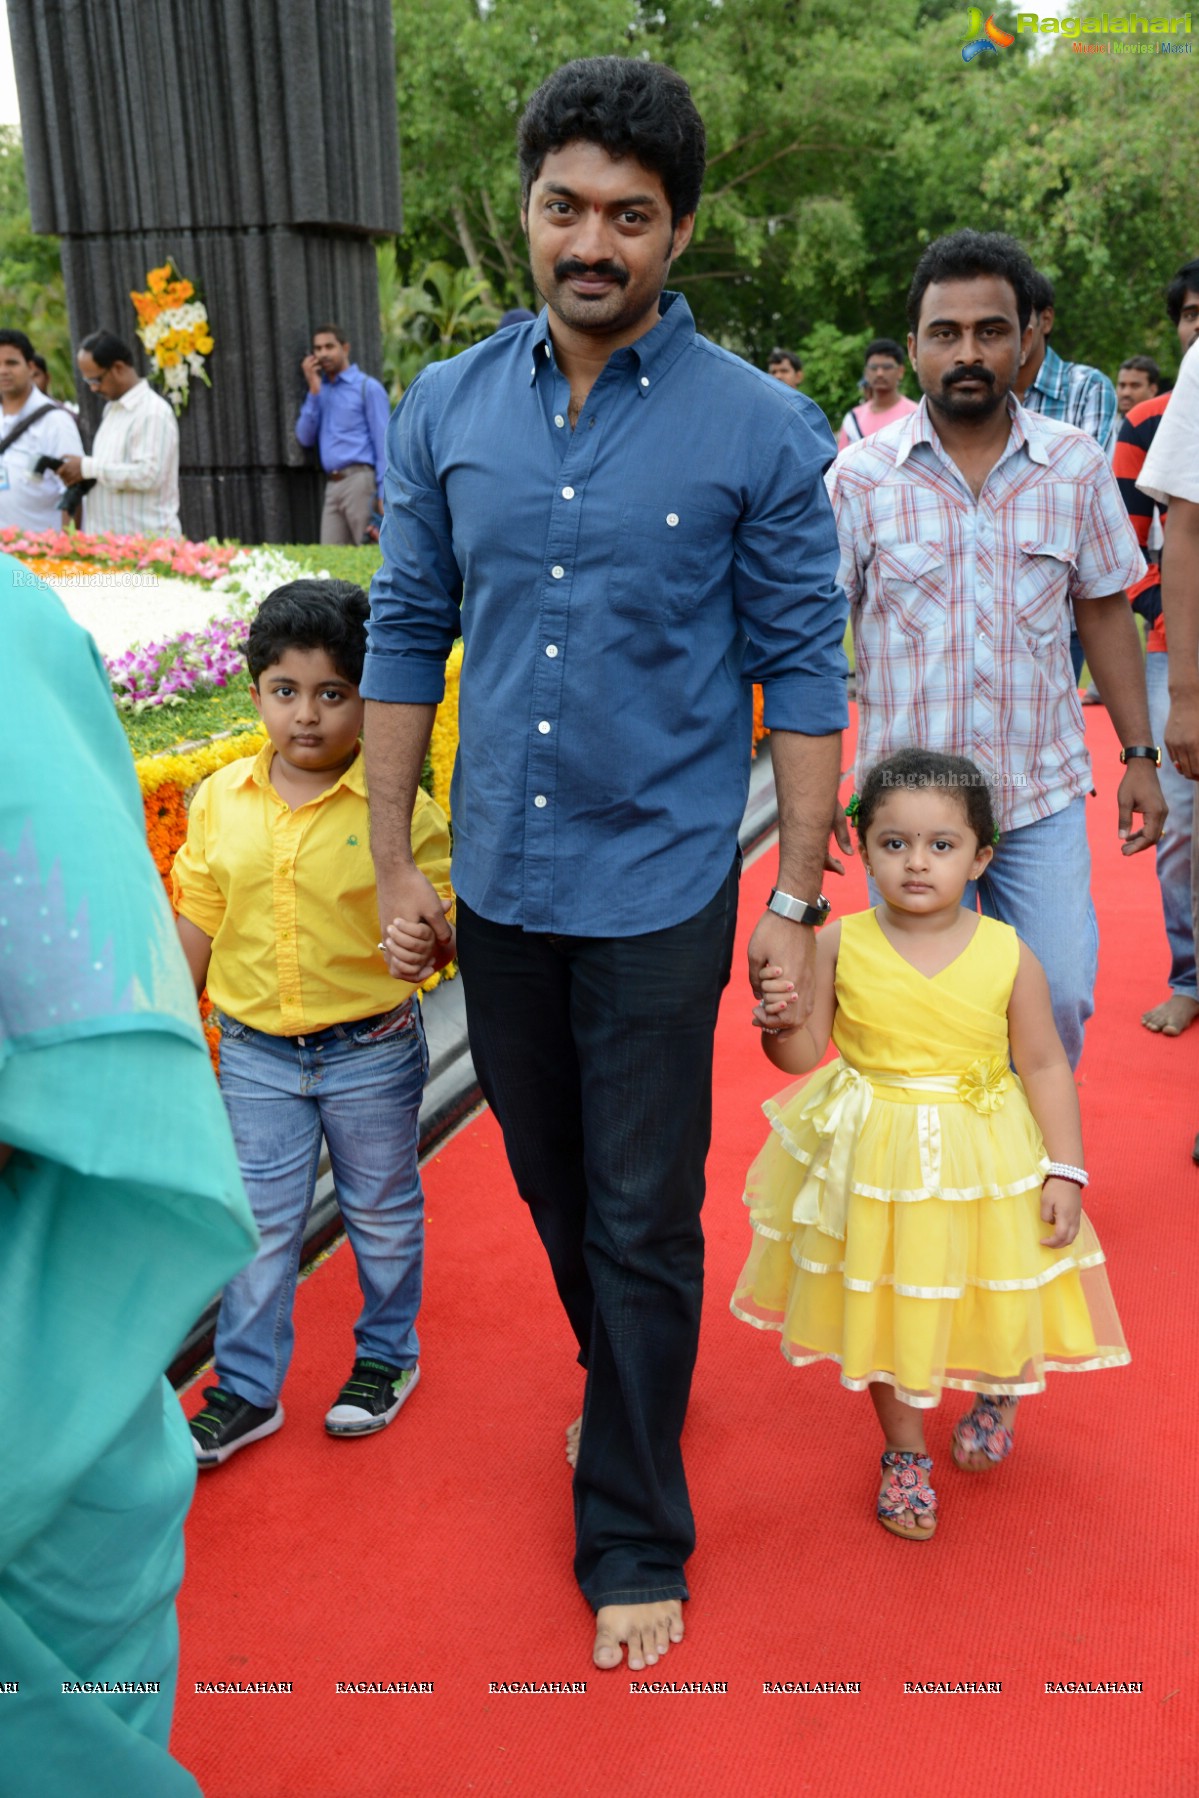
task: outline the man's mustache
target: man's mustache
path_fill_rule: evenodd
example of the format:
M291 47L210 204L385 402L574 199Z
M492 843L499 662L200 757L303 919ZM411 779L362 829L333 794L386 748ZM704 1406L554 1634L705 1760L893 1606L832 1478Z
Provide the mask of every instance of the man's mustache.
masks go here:
M628 284L629 276L627 270L609 260L604 260L588 265L576 259L564 259L557 262L554 269L556 279L560 282L573 278L597 277L610 279L623 288Z
M994 374L988 369L982 366L955 370L943 377L943 388L967 381L977 381L985 383L988 387L993 387L995 383Z

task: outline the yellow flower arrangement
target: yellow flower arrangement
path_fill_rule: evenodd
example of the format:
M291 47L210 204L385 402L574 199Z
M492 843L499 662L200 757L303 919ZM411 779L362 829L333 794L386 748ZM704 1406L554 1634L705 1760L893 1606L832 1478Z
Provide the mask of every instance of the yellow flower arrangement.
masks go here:
M138 336L153 364L153 375L160 381L177 414L188 403L191 374L211 385L203 360L215 348L207 311L192 282L181 277L171 261L148 272L146 292L131 291L130 295L139 319Z
M463 645L460 639L454 646L447 660L445 672L445 695L436 713L429 749L429 757L432 769L432 797L449 818L450 814L450 785L458 744L458 707Z

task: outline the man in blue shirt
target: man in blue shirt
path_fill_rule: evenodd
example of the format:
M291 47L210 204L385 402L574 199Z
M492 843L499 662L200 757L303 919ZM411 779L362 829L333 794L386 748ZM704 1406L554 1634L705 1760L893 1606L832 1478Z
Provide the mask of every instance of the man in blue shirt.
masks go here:
M360 544L368 538L377 542L386 464L386 434L390 407L384 387L350 361L350 343L339 326L332 324L316 327L312 351L301 364L309 389L296 425L296 438L306 449L316 446L320 463L327 477L320 540L322 544Z
M817 407L698 335L686 301L662 288L691 235L704 167L704 128L684 82L663 65L612 57L566 64L532 98L521 125L522 218L543 313L418 376L389 427L387 505L362 688L380 918L445 927L439 900L411 863L408 822L450 646L461 631L460 747L452 791L459 948L474 1059L588 1370L575 1477L576 1577L597 1615L593 1658L600 1667L653 1665L683 1635L684 1563L695 1543L680 1443L697 1343L702 1288L704 1163L710 1135L712 1042L719 998L730 973L754 681L762 681L780 806L779 889L750 942L751 981L769 964L785 969L810 1008L813 932L846 724L845 600L836 582L838 543L822 477L835 448Z

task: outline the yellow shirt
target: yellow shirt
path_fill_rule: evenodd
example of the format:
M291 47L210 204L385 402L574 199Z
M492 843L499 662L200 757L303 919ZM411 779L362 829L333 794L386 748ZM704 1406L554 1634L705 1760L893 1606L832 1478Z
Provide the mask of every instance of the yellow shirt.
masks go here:
M269 1035L298 1035L388 1011L400 1003L414 988L391 977L377 945L380 935L362 753L328 790L293 811L270 784L273 746L268 742L256 757L231 762L204 781L190 805L187 840L172 864L172 887L176 910L213 940L207 992L224 1013ZM445 815L426 793L418 790L411 828L415 861L442 897L449 897L450 843Z

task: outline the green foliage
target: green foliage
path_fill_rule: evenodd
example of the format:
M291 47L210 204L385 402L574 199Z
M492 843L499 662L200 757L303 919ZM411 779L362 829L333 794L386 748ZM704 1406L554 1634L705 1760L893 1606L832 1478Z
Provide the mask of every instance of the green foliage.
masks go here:
M305 545L281 545L282 553L306 572L317 574L325 572L334 578L353 582L368 590L372 579L381 564L381 553L376 545Z
M803 392L823 408L835 431L847 411L862 400L859 383L864 363L864 350L870 334L864 331L844 333L828 322L815 325L797 347L804 365Z
M17 127L4 126L0 128L0 327L23 330L48 361L53 394L60 399L71 397L75 390L75 372L57 238L34 235L31 229L23 150Z
M492 333L501 313L489 299L487 283L468 268L456 268L441 259L426 264L413 284L406 285L401 282L393 246L389 244L378 247L379 290L383 353L383 379L396 401L422 368L433 361L443 360Z
M124 728L134 756L143 756L187 742L205 740L222 732L251 727L258 722L251 697L248 672L233 678L221 692L202 697L188 699L177 705L149 708L136 716L118 707L117 715Z

